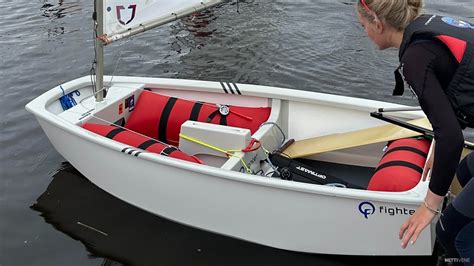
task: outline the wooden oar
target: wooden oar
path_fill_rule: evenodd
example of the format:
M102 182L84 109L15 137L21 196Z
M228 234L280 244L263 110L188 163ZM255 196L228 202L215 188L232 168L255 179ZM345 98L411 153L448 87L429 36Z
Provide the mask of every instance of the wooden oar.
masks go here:
M308 139L297 141L285 148L283 148L283 153L293 158L297 158L325 152L371 144L393 140L403 138L427 135L423 133L414 131L395 125L391 124L388 125L364 129L350 132L334 134ZM407 123L425 128L431 130L430 122L425 118L408 121ZM456 177L450 187L451 194L457 195L463 190ZM472 150L474 143L472 143L465 141L465 147L462 154L461 159L468 155Z
M387 125L375 127L354 131L334 134L297 141L284 150L283 153L293 158L298 158L308 156L325 152L371 144L404 138L419 136L424 134L394 125L390 124ZM408 121L408 123L431 130L431 125L427 118L422 118Z

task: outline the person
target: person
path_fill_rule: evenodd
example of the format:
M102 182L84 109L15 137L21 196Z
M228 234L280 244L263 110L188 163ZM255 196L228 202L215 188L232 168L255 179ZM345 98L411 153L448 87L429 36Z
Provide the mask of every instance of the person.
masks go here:
M358 19L371 41L377 45L379 49L399 48L400 65L395 72L397 84L393 95L402 95L406 84L418 100L420 105L433 127L434 135L432 146L422 177L424 181L430 171L429 189L424 201L415 212L401 227L399 234L402 248L406 248L408 244L414 244L422 231L438 215L440 216L436 228L438 240L446 252L446 256L456 262L463 262L467 265L474 265L474 177L474 155L468 156L459 164L464 142L462 130L467 126L474 128L474 26L467 22L448 17L421 14L423 6L423 0L359 0L357 4ZM456 172L463 189L452 202L441 213L440 208Z

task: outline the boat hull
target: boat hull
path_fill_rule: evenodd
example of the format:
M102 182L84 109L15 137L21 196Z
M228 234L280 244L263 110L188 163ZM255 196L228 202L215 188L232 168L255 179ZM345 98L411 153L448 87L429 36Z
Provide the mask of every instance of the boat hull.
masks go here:
M144 154L139 157L122 152L118 144L101 145L99 137L89 132L85 133L78 129L71 129L59 119L48 119L48 115L36 115L39 123L57 151L78 170L97 186L116 197L153 214L196 228L272 247L299 252L347 255L431 255L434 243L434 224L430 224L421 234L416 244L405 249L401 249L398 234L401 225L417 208L422 201L423 196L418 193L391 193L353 190L306 184L258 176L254 176L203 165L191 164L168 158L160 158L152 154Z

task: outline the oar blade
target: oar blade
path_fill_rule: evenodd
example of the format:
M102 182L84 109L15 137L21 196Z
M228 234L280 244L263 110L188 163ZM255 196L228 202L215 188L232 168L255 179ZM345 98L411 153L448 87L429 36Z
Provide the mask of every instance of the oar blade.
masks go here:
M389 124L387 125L375 127L343 133L339 133L323 136L297 141L293 144L282 152L292 158L299 158L326 152L366 145L404 138L419 136L423 134L398 126ZM429 129L431 130L431 125L426 117L419 119L408 121L408 123Z

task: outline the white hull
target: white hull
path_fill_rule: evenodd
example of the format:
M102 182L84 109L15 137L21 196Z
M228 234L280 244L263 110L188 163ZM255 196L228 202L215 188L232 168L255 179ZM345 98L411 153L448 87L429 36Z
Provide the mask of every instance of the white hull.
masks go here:
M126 145L104 138L87 131L76 125L87 109L81 104L77 106L78 112L63 112L56 102L61 93L57 87L28 104L26 108L36 116L41 126L58 152L86 177L103 190L133 205L155 214L186 225L272 247L301 252L352 255L431 255L434 243L434 224L429 225L423 232L415 245L402 250L397 236L401 225L409 217L408 210L416 210L422 201L427 190L428 182L421 182L413 190L398 193L380 192L338 188L301 183L245 174L216 167L194 164L149 153L144 153L138 157L121 152ZM244 96L237 96L223 93L220 83L211 82L123 77L114 77L114 86L118 92L132 90L145 84L150 87L158 87L167 92L177 90L175 95L206 98L222 97L238 103L244 97L272 98L281 100L281 112L276 119L289 133L291 137L297 139L353 130L380 124L380 122L368 116L368 112L380 107L396 107L393 104L331 95L251 85L238 85ZM352 156L341 153L328 154L328 158L351 159L362 164L371 164L374 159L369 156ZM62 85L68 92L88 86L89 76ZM359 209L363 202L370 202L376 211L366 218ZM179 90L202 92L194 95ZM114 87L108 91L113 99ZM422 114L411 114L414 119ZM362 205L363 209L371 205L367 203Z

